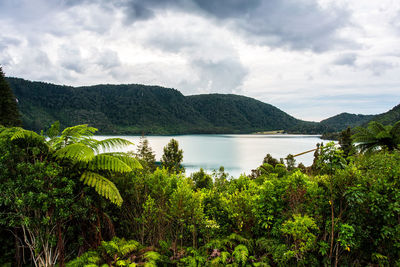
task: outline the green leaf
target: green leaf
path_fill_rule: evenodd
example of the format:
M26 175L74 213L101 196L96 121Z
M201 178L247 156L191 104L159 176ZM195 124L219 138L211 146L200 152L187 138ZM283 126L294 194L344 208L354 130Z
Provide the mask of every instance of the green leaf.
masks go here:
M70 159L76 161L80 161L88 163L90 161L95 157L94 151L89 147L83 144L79 143L74 143L76 144L71 144L64 147L56 151L55 154L59 159L63 159L65 158Z
M80 180L84 182L86 185L93 187L98 194L110 200L110 201L118 206L122 205L123 200L117 188L114 183L99 174L93 172L87 171L82 174L82 175Z
M97 171L98 170L106 170L114 172L124 173L133 171L132 170L132 168L119 158L109 155L104 154L101 154L94 156L94 158L90 161L88 166L89 170Z

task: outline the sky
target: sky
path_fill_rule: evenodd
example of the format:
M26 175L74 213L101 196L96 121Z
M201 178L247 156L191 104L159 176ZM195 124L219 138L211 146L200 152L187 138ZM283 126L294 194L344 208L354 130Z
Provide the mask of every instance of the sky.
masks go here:
M0 0L0 64L7 76L74 86L131 83L154 85L177 89L185 95L212 93L230 93L248 96L273 105L299 119L318 121L343 112L362 114L376 114L385 112L400 103L400 1L394 0L175 0Z

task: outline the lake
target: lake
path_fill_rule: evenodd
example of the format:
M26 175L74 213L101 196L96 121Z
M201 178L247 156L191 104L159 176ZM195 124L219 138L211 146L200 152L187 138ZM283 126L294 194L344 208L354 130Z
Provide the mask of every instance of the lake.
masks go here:
M148 141L156 156L156 160L159 161L163 153L163 147L173 138L177 140L181 149L183 150L183 164L188 175L202 168L209 172L215 169L218 170L220 166L224 166L226 172L233 177L238 177L241 173L250 174L252 169L257 168L262 162L265 155L269 153L275 158L284 158L289 154L297 154L315 148L317 143L323 142L318 135L291 135L287 134L277 135L216 135L209 134L207 135L188 135L166 136L147 136ZM295 158L297 164L301 162L306 166L311 165L313 160L313 152ZM126 139L137 145L141 136L112 136ZM136 146L131 146L123 151L136 151ZM102 139L112 137L110 136L96 136L95 139Z

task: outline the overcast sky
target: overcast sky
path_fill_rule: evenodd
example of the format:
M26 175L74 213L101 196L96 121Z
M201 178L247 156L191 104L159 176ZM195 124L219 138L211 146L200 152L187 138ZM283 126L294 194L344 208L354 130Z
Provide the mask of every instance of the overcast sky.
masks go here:
M362 114L375 114L385 112L400 103L400 0L163 0L0 0L0 64L7 76L19 77L31 80L78 86L82 85L132 83L164 86L178 89L185 95L208 93L231 93L245 95L276 106L297 118L318 121L342 112Z

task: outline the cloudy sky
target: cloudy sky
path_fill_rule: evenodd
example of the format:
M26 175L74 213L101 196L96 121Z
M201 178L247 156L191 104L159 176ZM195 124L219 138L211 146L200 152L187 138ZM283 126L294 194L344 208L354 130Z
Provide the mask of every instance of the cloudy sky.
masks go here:
M245 95L272 104L298 118L317 121L342 112L362 114L373 114L385 112L400 103L400 1L394 0L176 0L0 0L0 62L6 75L39 81L78 86L105 83L137 83L176 88L186 95L209 93L231 93Z

